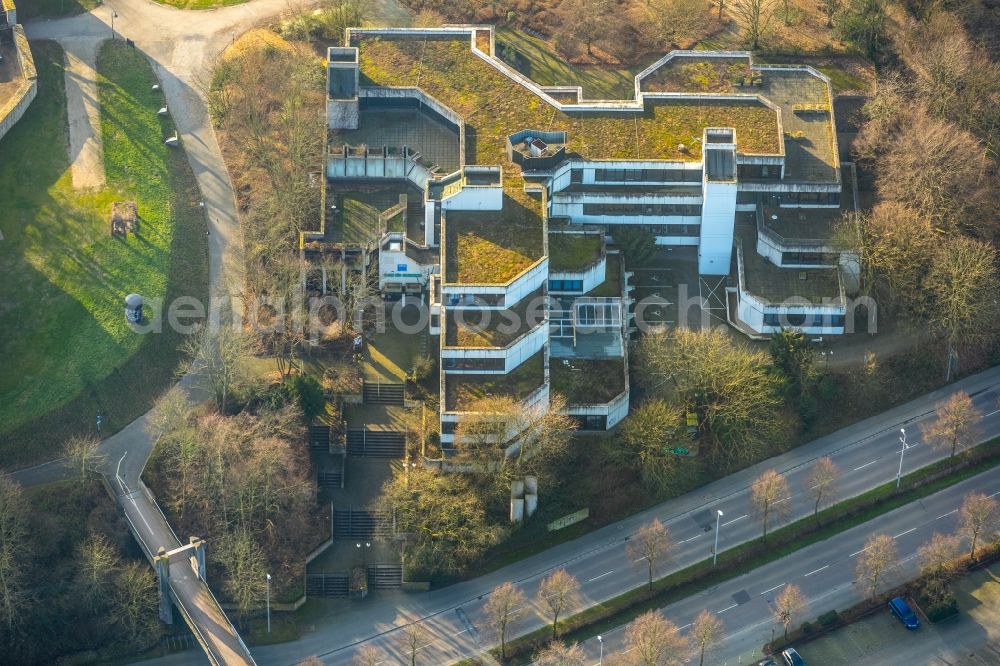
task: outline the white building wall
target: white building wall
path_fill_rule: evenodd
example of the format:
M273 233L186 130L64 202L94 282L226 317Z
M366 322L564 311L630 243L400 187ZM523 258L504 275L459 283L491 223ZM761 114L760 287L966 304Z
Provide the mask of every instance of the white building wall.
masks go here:
M630 396L627 388L623 393L609 402L604 404L586 405L572 405L567 407L566 414L574 416L606 416L606 429L611 429L627 416L629 409Z
M476 211L496 211L502 209L503 197L502 186L493 187L481 186L465 186L456 194L441 201L442 209L447 210Z
M564 292L556 290L550 290L550 293L556 294L561 293L570 293L577 294L589 292L604 282L606 278L606 256L602 256L598 262L584 271L580 272L556 271L550 272L548 276L549 280L581 280L583 284L582 291Z
M756 332L763 334L773 334L781 331L781 326L769 326L764 324L764 314L770 314L790 315L794 314L821 315L842 315L846 314L846 308L834 306L794 306L766 305L746 293L738 291L738 313L739 319ZM806 326L798 328L806 335L839 335L844 333L844 326Z
M504 358L504 368L495 370L481 370L445 369L446 374L508 374L543 348L548 339L548 324L547 319L504 348L486 347L481 348L441 346L441 359L449 358L464 359L491 358Z
M512 307L522 299L540 288L548 278L548 257L545 257L508 285L442 284L442 297L446 306L450 301L449 296L459 296L494 295L501 294L505 296L504 303L493 306L479 306L485 309L491 309L500 310ZM468 304L472 305L470 297Z
M730 270L733 241L733 231L735 219L737 184L733 182L706 182L703 186L703 200L699 257L699 273L705 275L727 275Z

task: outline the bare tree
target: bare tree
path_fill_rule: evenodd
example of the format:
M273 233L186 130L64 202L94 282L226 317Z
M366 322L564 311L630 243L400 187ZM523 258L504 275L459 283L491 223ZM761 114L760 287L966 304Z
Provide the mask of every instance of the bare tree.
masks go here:
M23 563L29 560L31 556L28 545L28 533L25 521L28 510L28 505L20 486L6 476L0 476L0 618L10 633L20 621L25 608L29 601L23 567Z
M930 541L918 548L918 556L925 594L931 598L944 599L947 595L947 584L957 573L958 556L961 545L960 537L953 535L946 535L935 532Z
M751 486L751 500L754 508L760 518L763 528L763 538L766 542L769 519L773 516L778 516L786 514L789 508L787 502L790 497L789 487L786 479L783 475L772 469L763 473Z
M965 497L959 511L961 531L971 541L970 554L970 559L975 560L977 546L981 540L990 540L1000 526L1000 511L998 511L998 502L994 499L981 492L973 492Z
M697 41L707 33L710 19L709 5L702 0L647 0L643 8L645 10L640 20L650 28L648 35L653 43L665 48L678 44L685 40Z
M548 608L552 619L552 639L556 638L558 631L558 620L563 611L578 600L580 585L576 578L563 569L558 569L548 576L542 579L539 588L538 596L541 603Z
M871 536L866 542L865 547L858 557L857 570L858 577L868 583L869 598L876 598L879 583L886 572L898 564L898 554L894 539L890 536L885 534L877 534Z
M533 658L533 666L589 666L587 657L583 650L576 644L568 645L560 641L552 641L544 648L535 654Z
M937 418L923 426L923 434L925 441L935 448L950 448L950 456L953 457L957 451L975 442L979 435L978 423L982 416L981 412L975 407L969 395L962 390L954 394L946 401L937 406Z
M78 546L78 559L77 580L82 594L86 595L92 605L102 602L114 585L115 573L120 568L120 559L117 549L106 536L100 533L92 533Z
M144 562L130 561L121 568L115 581L114 594L113 615L116 623L121 627L128 642L136 642L158 628L157 610L157 596L155 576Z
M792 584L787 584L775 598L775 602L774 613L776 622L783 625L785 639L787 640L788 629L794 618L795 614L803 610L806 604L806 599L800 588L796 585Z
M524 615L527 610L527 599L521 590L510 582L505 582L493 590L483 608L485 614L490 627L497 635L500 641L502 659L506 660L506 640L509 627Z
M760 47L760 40L767 28L773 15L774 7L774 0L731 0L730 5L731 11L743 26L746 40L750 43L751 48L755 50Z
M706 655L717 649L723 637L723 624L717 615L704 608L696 617L692 625L690 638L699 656L699 666L703 666Z
M425 647L429 641L428 634L420 624L413 622L404 627L400 639L403 649L409 660L410 666L416 666L417 662L417 654L419 650Z
M677 626L657 611L648 611L638 617L626 626L624 637L626 651L621 656L621 661L630 666L678 666L684 662L689 649L688 641L680 632Z
M381 653L377 649L370 645L363 645L358 651L352 661L352 666L378 666L383 660Z
M626 548L627 555L634 565L644 561L648 572L648 589L652 591L654 578L658 566L668 561L677 547L668 529L655 517L652 522L643 525L640 529L629 541Z
M806 493L814 500L814 517L818 523L818 511L823 500L828 500L835 495L837 483L840 478L840 471L830 457L823 457L816 461L811 468L804 481Z
M609 0L572 0L559 7L567 12L567 17L570 17L569 24L572 35L577 39L585 43L588 55L592 55L593 42L601 36L606 29L606 22L613 9L613 3Z
M323 662L318 656L311 655L296 664L296 666L323 666ZM373 663L369 666L374 666L375 662L371 662Z
M179 429L187 423L191 412L191 406L185 393L179 386L174 385L160 396L156 401L151 411L146 430L155 440Z
M89 435L71 437L64 445L63 454L72 468L78 471L80 481L85 481L89 472L94 472L107 461L107 457L99 451L100 441L97 437Z
M266 591L266 564L263 552L250 534L242 530L227 535L217 542L215 558L225 567L226 577L223 586L229 596L236 604L240 613L244 618L253 609L258 607L264 600Z
M253 382L245 363L252 355L255 343L253 337L241 328L224 324L214 328L206 325L202 327L197 335L189 336L183 345L185 352L192 356L194 369L205 381L212 392L218 409L221 413L226 413L233 392L247 387Z

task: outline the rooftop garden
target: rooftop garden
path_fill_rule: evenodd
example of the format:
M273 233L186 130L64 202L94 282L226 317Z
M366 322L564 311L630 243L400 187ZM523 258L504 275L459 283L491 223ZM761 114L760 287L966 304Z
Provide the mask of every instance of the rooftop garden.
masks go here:
M605 281L599 285L593 290L587 294L588 296L603 297L616 297L621 296L621 273L622 263L620 254L608 254L606 260L606 274Z
M446 239L446 281L452 283L477 284L505 284L516 277L543 256L541 204L529 194L514 188L505 190L502 211L447 211L444 223Z
M704 93L728 93L735 87L750 83L752 75L749 58L744 56L732 57L674 57L644 79L641 86L644 91L654 91Z
M766 303L775 304L801 305L807 303L817 305L836 305L841 297L841 286L838 268L818 268L802 269L778 267L756 251L756 230L750 225L738 225L736 236L742 247L742 265L746 291Z
M747 154L777 154L780 150L776 113L755 100L738 101L664 100L649 104L644 112L630 117L609 113L568 114L560 112L471 53L468 38L427 40L419 37L396 39L366 36L354 38L359 43L362 86L418 86L462 116L467 124L467 162L479 164L506 164L505 137L525 128L568 132L567 150L588 157L607 159L647 159L700 160L700 143L704 127L736 127L739 152Z
M539 352L506 375L447 374L445 379L446 409L450 411L462 411L477 401L487 397L507 397L517 400L523 400L544 383L544 363L543 352Z
M328 202L337 204L336 211L328 210L327 239L334 242L352 245L363 244L376 240L380 236L379 221L380 214L399 203L399 197L406 189L398 185L388 186L366 187L362 189L356 185L339 186L336 182L328 183ZM387 231L403 231L404 216L400 213L387 221Z
M600 234L554 233L549 235L549 265L550 271L581 271L588 268L600 259L602 246Z
M579 358L565 359L553 358L550 363L551 390L565 397L569 405L592 404L604 404L618 396L626 387L624 366L625 362L624 358L611 359L583 359Z
M542 297L542 291L538 290L520 301L514 307L503 311L451 308L447 308L446 335L446 347L505 347L544 321L548 304Z

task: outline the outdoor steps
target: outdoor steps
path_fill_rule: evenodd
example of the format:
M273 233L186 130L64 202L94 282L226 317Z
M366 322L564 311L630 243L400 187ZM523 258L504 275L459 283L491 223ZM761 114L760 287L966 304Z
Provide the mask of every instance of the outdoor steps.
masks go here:
M333 538L365 539L391 536L391 526L388 512L348 509L335 509L333 519Z
M393 589L400 588L402 584L403 572L402 565L374 565L368 567L367 573L369 589Z
M321 471L317 473L317 485L321 488L343 488L344 477L342 471Z
M363 384L363 402L368 404L404 405L404 384L400 383L387 383L379 382L373 383L365 381Z
M349 591L349 577L345 574L307 574L306 581L306 593L308 597L347 598Z
M311 451L319 453L330 453L330 427L326 424L315 422L309 425L309 446Z
M405 433L394 431L368 430L360 428L352 428L347 431L347 455L379 458L403 458L405 453Z

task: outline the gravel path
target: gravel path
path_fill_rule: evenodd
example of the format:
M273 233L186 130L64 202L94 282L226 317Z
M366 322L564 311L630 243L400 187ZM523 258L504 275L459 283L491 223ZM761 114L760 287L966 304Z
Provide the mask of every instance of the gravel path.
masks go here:
M65 52L66 66L64 75L69 133L69 158L71 166L73 185L75 189L102 188L106 183L103 159L103 145L101 132L96 67L96 56L100 41L90 38L60 40Z

